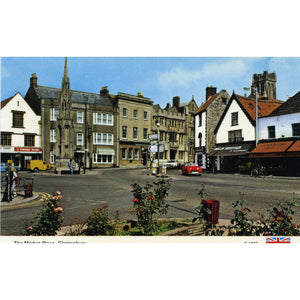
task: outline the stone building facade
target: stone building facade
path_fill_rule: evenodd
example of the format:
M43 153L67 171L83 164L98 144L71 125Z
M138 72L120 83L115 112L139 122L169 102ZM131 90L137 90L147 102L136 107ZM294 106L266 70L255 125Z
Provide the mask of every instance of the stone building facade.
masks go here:
M194 158L193 154L194 150L194 114L198 107L194 100L180 104L180 98L177 96L173 98L173 105L168 104L163 110L159 105L154 105L153 110L152 133L157 134L159 129L159 144L162 144L165 150L159 154L159 159L166 160L176 160L181 164L188 162L193 162ZM157 153L152 153L152 159L157 158ZM157 144L157 141L152 141L152 144Z
M268 71L264 71L263 74L253 74L252 79L252 96L256 97L255 96L255 88L256 88L260 97L265 97L269 98L276 99L276 83L277 79L276 77L276 73L268 73Z
M210 169L213 163L208 155L208 154L214 147L216 143L216 135L214 131L229 101L230 97L226 90L222 90L217 94L217 88L213 87L206 87L206 101L202 104L198 110L195 115L195 162L204 169Z
M107 87L102 88L99 94L90 93L70 90L70 82L68 77L67 64L67 58L65 62L64 74L61 88L56 88L41 86L38 85L36 74L33 74L30 80L30 86L25 97L25 99L36 114L41 116L41 146L43 150L43 159L52 163L58 168L65 168L71 158L79 164L83 162L86 167L110 167L118 164L117 127L116 125L118 112L116 102L113 97L109 95Z
M153 111L153 103L151 99L143 96L140 91L137 96L119 92L115 98L115 102L117 103L119 112L118 127L120 162L120 167L125 166L132 167L146 165L148 158L149 135L151 132L151 123Z

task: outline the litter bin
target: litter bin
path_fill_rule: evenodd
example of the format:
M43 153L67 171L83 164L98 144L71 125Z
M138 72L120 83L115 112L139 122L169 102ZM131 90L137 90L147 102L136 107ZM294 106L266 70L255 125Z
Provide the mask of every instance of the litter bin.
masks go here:
M24 184L25 194L25 198L30 197L32 197L33 193L32 192L32 184L30 183L26 183L28 184Z
M206 200L203 200L203 214L204 220L214 225L218 223L219 213L219 209L220 205L219 201L210 199Z

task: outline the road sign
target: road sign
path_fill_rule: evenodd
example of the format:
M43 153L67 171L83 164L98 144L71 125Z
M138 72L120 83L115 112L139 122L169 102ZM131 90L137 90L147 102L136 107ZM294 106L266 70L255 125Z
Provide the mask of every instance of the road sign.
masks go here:
M150 134L149 137L149 139L153 140L157 140L158 138L158 134Z
M157 147L158 145L149 145L148 147L148 151L151 153L155 153L160 152L161 153L165 152L165 146L163 145L159 145L159 150L160 151L157 151L158 147Z

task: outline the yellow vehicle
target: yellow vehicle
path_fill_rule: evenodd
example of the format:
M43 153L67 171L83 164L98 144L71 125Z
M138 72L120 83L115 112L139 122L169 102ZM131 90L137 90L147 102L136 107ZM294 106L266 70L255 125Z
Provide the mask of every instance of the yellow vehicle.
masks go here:
M36 172L41 170L49 170L54 166L44 161L40 160L30 160L28 161L27 162L27 169L31 170Z

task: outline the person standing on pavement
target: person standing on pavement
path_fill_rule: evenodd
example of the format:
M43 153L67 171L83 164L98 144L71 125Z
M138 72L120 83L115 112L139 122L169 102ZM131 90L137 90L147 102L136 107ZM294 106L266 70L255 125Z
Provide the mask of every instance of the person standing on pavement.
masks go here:
M73 172L74 168L72 164L72 159L70 159L68 163L68 166L70 170L71 174L72 176L73 174Z
M16 168L12 168L12 188L13 196L15 197L17 196L16 187L18 183L18 176Z
M2 200L0 201L5 202L10 202L12 200L11 191L12 175L11 169L8 165L6 168L6 185Z

